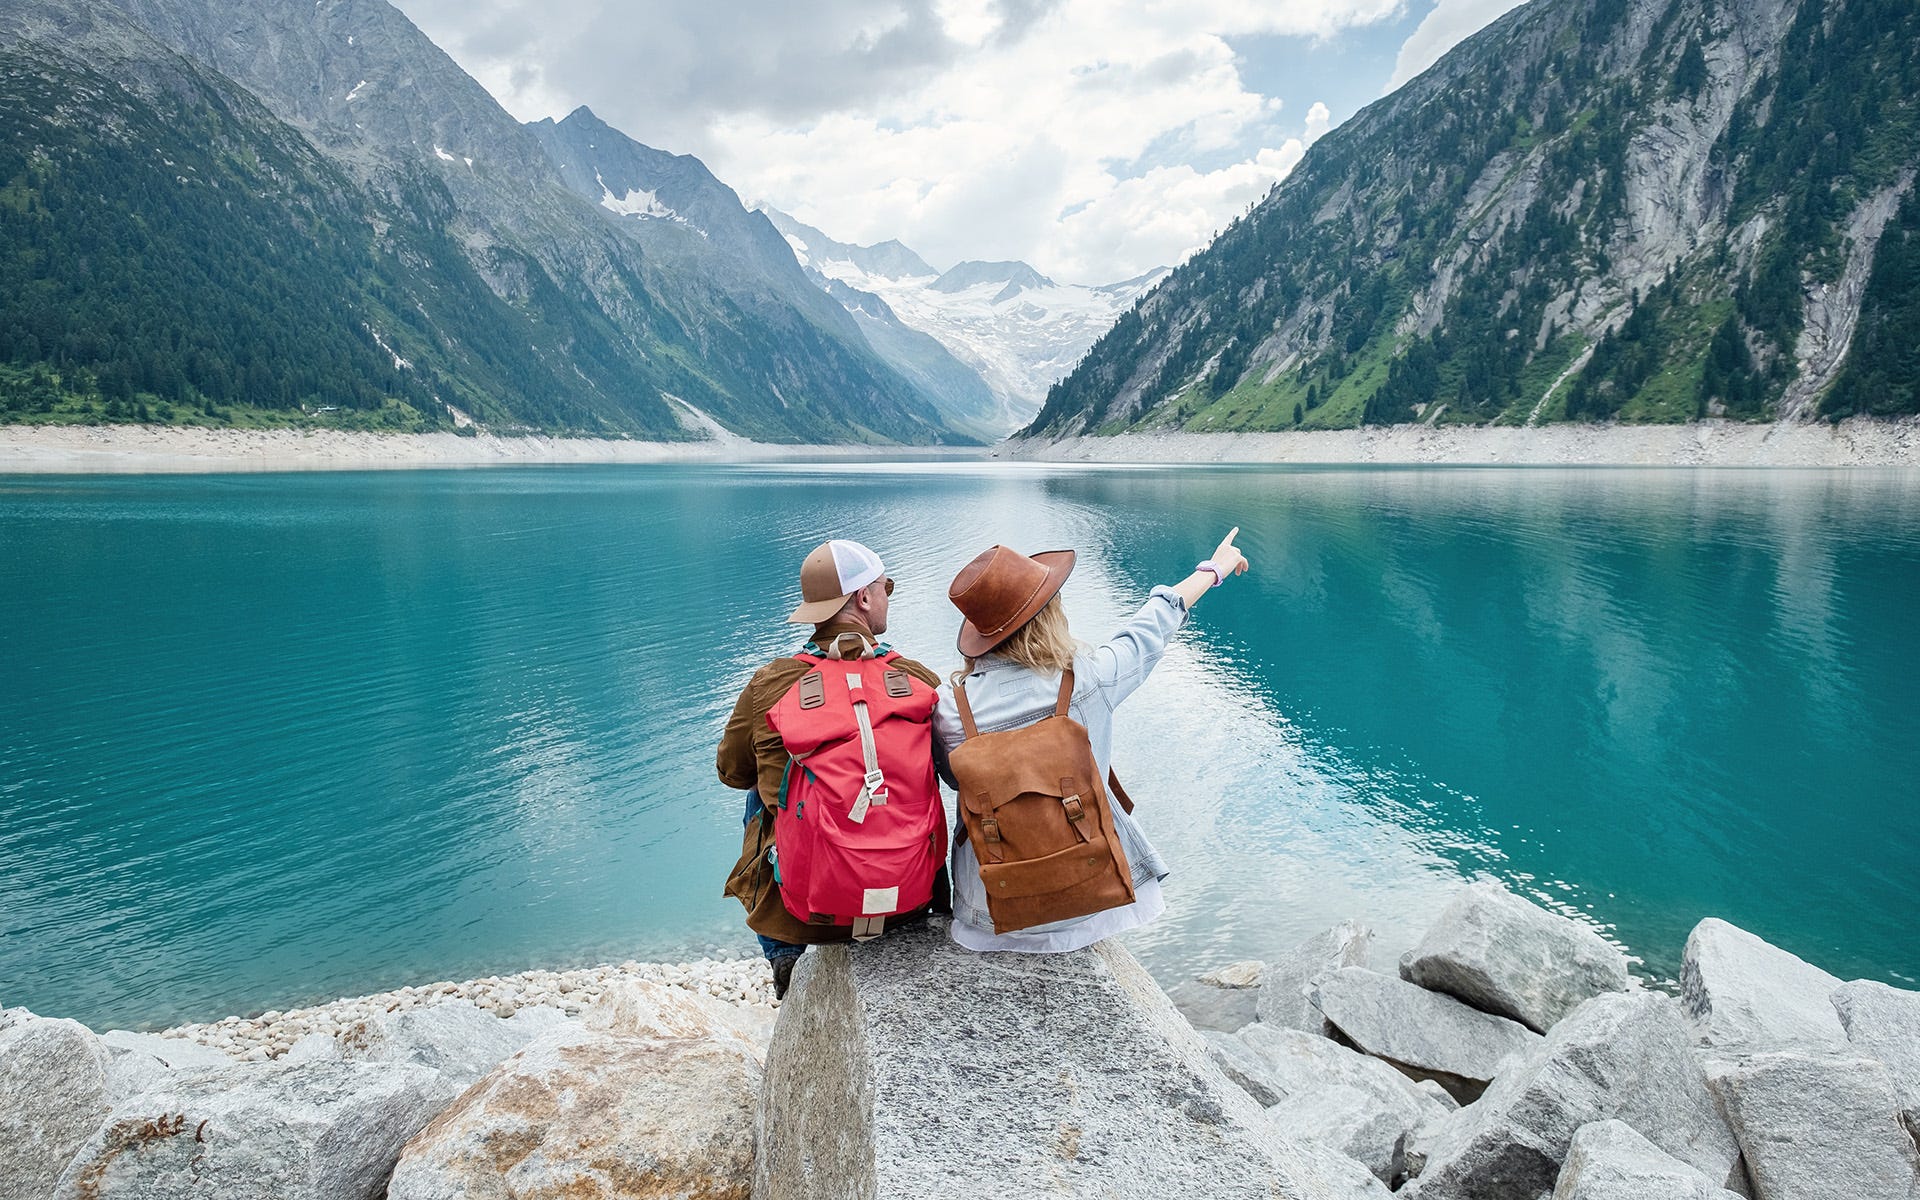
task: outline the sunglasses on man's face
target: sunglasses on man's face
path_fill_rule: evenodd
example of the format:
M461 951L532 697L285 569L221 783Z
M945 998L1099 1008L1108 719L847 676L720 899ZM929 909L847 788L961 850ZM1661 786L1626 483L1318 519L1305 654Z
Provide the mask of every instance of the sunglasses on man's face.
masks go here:
M883 584L886 595L891 596L895 589L895 581L890 577L884 577L880 582Z

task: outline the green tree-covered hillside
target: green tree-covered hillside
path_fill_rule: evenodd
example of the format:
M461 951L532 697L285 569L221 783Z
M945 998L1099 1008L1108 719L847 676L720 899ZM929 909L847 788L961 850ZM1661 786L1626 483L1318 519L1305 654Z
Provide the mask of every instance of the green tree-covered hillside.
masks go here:
M1428 72L1317 142L1295 173L1142 301L1054 388L1029 433L1048 436L1147 427L1258 431L1405 422L1682 421L1710 415L1759 420L1856 411L1915 412L1914 361L1887 349L1914 321L1908 195L1920 157L1920 9L1906 0L1534 0L1462 44Z

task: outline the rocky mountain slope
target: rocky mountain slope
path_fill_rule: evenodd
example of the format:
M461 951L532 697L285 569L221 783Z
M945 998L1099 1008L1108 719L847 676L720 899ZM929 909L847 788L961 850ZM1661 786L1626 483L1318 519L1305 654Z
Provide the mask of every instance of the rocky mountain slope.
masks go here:
M779 239L731 200L741 226L760 224L759 236L720 246L690 226L604 205L553 161L540 133L521 126L385 0L243 3L237 0L0 0L0 41L15 102L0 107L0 167L10 271L39 290L6 289L0 300L0 355L20 373L128 406L169 399L201 407L322 405L405 413L407 427L446 427L455 408L493 425L678 438L710 421L761 440L939 441L956 436L922 394L876 356L848 314L807 288ZM226 315L210 336L191 318L204 306ZM190 303L164 303L171 274ZM138 192L111 186L119 177L153 184ZM96 288L89 274L121 282Z
M1427 72L1319 141L1287 181L1124 316L1049 397L1027 433L1048 436L1129 429L1260 430L1402 422L1681 421L1716 415L1753 420L1916 410L1920 210L1911 198L1920 145L1920 10L1904 0L1533 0L1463 43Z
M905 327L931 335L983 379L997 403L982 419L1001 434L1030 419L1053 382L1062 377L1131 302L1166 273L1159 269L1134 279L1098 287L1058 284L1022 262L961 262L942 274L896 240L866 247L841 242L777 210L764 209L803 265L850 308L876 300Z

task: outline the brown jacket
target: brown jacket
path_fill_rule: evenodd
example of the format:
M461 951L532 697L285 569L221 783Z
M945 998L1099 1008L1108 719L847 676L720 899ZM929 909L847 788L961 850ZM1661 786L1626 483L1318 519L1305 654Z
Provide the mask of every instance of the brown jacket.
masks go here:
M772 798L777 797L789 756L779 735L768 723L765 716L810 667L795 657L782 657L760 667L739 696L719 744L716 762L719 779L729 787L742 790L756 787L767 807L757 819L746 823L740 857L728 878L724 893L740 900L747 912L746 923L756 933L785 942L807 944L850 940L850 926L811 926L791 916L779 899L765 855L773 840ZM900 668L934 687L940 686L940 676L918 662L903 657L897 660ZM815 641L848 631L865 632L859 625L833 621L816 630Z

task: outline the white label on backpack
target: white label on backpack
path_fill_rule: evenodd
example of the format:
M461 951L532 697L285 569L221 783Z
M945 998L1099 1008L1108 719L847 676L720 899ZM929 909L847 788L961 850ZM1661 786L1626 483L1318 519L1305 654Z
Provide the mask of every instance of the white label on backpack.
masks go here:
M898 906L899 887L880 889L868 889L864 890L862 914L891 914Z

